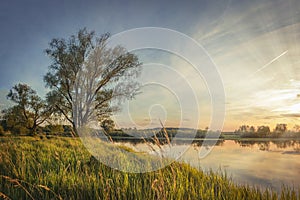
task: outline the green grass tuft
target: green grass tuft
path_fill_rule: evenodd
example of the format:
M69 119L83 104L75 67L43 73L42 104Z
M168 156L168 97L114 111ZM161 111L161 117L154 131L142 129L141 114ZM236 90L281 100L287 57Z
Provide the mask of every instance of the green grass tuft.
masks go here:
M15 138L0 138L0 198L7 199L280 199L299 199L299 192L287 187L283 188L281 194L268 190L263 190L248 186L236 185L224 175L216 174L212 172L208 173L204 173L194 168L187 164L174 162L165 168L153 172L145 173L127 173L112 169L94 159L82 144L79 138L51 138L51 140L29 137L17 137ZM113 148L108 144L103 143L103 148L107 151ZM110 159L122 159L122 162L126 162L126 159L119 156L114 156ZM121 147L127 152L132 151L126 147Z

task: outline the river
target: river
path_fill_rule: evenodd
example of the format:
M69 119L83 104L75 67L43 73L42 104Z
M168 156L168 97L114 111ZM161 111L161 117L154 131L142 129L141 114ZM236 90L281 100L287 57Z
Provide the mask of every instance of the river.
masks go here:
M199 157L199 152L202 145L197 143L188 146L184 144L177 145L173 147L173 151L182 151L187 148L184 154L177 160L186 162L195 167L200 168L205 171L212 170L216 172L226 172L227 176L231 178L235 182L239 184L247 184L253 186L257 186L261 188L270 188L279 191L282 185L293 186L296 188L300 188L300 141L289 140L283 141L279 140L271 141L249 140L223 140L214 146L211 152L205 157L201 159ZM128 143L122 143L132 148L136 151L141 151L151 153L149 146L143 143ZM168 155L172 158L172 153ZM175 152L174 155L178 155Z

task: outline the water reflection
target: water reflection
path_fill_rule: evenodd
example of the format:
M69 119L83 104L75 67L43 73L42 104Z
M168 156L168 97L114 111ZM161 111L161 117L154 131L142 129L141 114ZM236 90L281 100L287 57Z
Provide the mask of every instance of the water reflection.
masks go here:
M283 152L289 151L289 152L293 151L296 153L300 153L300 141L298 140L279 140L267 141L243 140L236 140L234 141L242 147L251 147L258 146L259 148L259 150L266 151L277 151L286 150Z
M196 146L201 147L204 141L204 139L177 139L175 140L171 140L171 144L174 145L187 145L191 144ZM218 145L216 146L218 146L223 144L225 140L221 139L209 139L211 140L206 140L206 146ZM153 144L156 144L155 140L142 140L136 139L134 140L130 140L130 142L129 143L135 146L139 144L143 144L144 143L149 142ZM164 139L159 139L159 144L164 145L168 145L168 141ZM113 141L120 142L125 142L124 140L120 141L116 140Z
M264 188L270 188L279 191L283 184L293 187L300 188L300 140L275 140L271 141L261 140L218 140L217 144L208 156L202 159L199 158L199 151L204 140L195 140L188 150L178 160L188 163L195 167L200 168L205 171L213 170L214 171L225 171L235 182L243 184L255 185ZM137 151L141 151L151 153L148 146L143 143L121 143L129 146ZM169 157L174 158L180 152L188 146L183 141L179 141L173 147L173 154L168 154Z

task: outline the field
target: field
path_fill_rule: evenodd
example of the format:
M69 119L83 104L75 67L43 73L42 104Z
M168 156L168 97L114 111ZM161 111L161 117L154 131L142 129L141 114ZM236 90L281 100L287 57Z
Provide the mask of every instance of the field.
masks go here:
M237 185L229 178L225 174L205 173L183 163L174 162L166 168L152 172L144 173L126 173L108 167L94 159L82 144L80 138L54 137L49 139L45 138L31 137L2 137L0 140L0 198L7 199L280 199L300 199L299 191L292 188L283 187L282 192L279 194L270 190L264 190L244 185ZM121 157L116 151L110 159L117 162L126 162L127 158ZM103 143L103 154L106 151L114 151L109 144ZM128 152L130 149L123 148Z

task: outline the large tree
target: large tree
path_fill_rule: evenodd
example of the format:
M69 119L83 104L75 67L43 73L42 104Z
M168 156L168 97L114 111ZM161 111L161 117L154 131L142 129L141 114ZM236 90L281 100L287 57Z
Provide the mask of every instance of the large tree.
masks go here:
M54 39L50 42L49 47L46 51L47 55L52 59L52 63L49 67L49 71L44 78L47 87L51 89L47 96L49 104L53 106L57 112L63 115L73 126L75 133L77 128L86 124L90 121L95 118L100 121L108 117L118 108L117 104L112 103L115 99L121 100L125 98L131 98L138 92L138 85L135 78L140 74L140 64L137 57L133 54L128 52L123 48L119 46L109 48L107 44L110 34L104 34L97 38L93 32L88 32L85 28L80 30L76 35L72 35L69 39Z
M47 120L50 116L52 112L51 108L46 105L45 101L40 98L37 94L35 90L33 90L29 85L19 83L12 88L7 96L7 98L14 102L15 104L14 106L4 111L4 118L9 128L14 128L18 127L24 130L27 129L34 134L36 131L37 127Z

